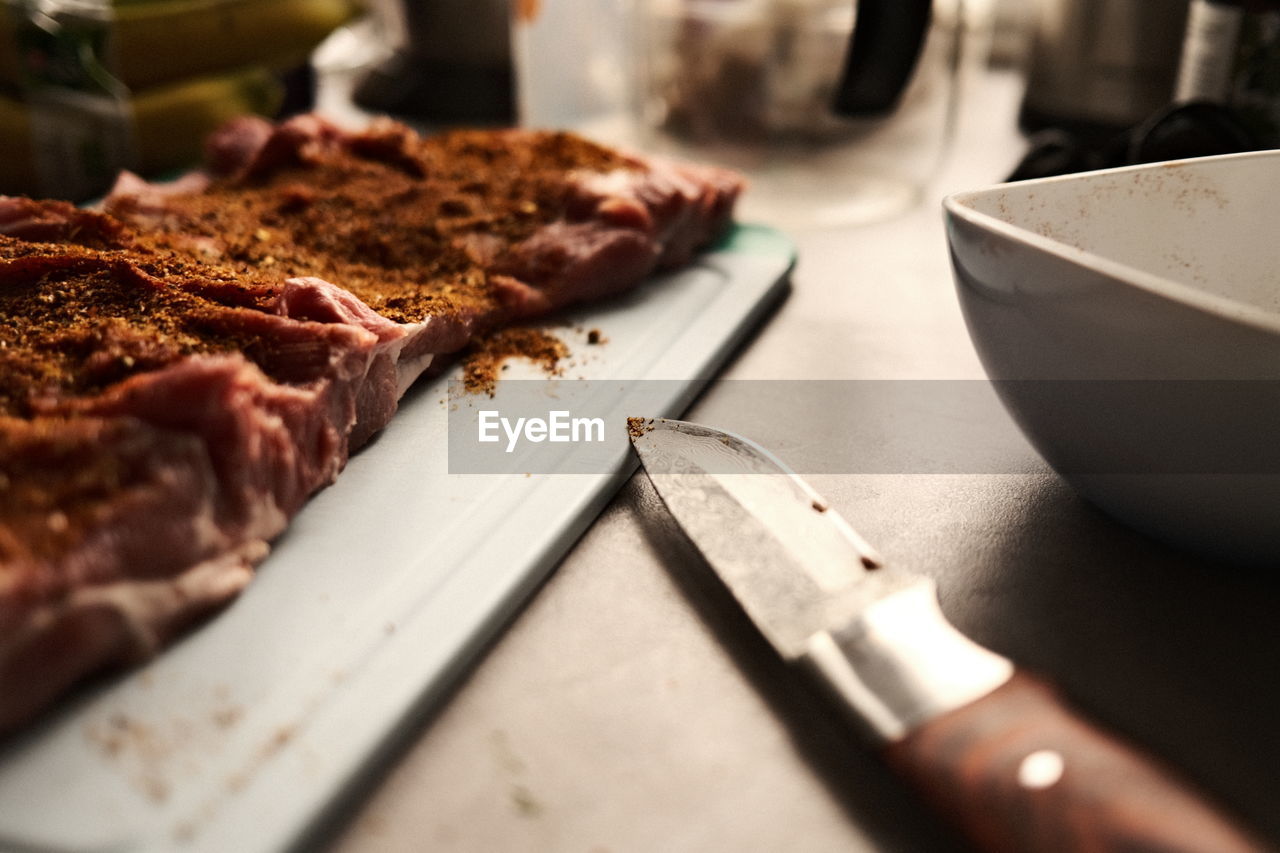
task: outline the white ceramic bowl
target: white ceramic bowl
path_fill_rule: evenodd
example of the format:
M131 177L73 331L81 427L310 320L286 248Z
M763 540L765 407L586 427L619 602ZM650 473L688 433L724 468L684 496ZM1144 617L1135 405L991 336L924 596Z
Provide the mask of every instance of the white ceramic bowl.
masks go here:
M1111 515L1164 541L1242 563L1280 565L1280 150L1178 161L1008 184L951 196L944 201L948 238L960 301L973 342L1005 405L1039 453L1078 490Z

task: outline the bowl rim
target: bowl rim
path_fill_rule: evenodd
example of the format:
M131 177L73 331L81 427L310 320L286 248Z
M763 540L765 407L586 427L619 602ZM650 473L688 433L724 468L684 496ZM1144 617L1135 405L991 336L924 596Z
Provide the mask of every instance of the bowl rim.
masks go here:
M1164 161L989 185L982 188L951 193L942 200L946 214L1077 265L1090 268L1122 283L1136 287L1152 295L1204 312L1224 321L1241 324L1263 332L1280 335L1280 312L1264 309L1225 295L1211 293L1194 286L1079 248L978 210L970 206L975 199L994 194L1012 186L1027 188L1080 181L1110 175L1119 175L1153 171L1161 169L1209 166L1221 161L1280 158L1280 149Z

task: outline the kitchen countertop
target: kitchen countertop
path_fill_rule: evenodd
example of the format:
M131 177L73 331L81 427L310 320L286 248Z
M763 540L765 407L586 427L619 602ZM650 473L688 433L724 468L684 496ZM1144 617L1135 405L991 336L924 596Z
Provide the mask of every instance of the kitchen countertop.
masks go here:
M879 764L874 754L787 671L715 585L689 567L697 558L669 521L643 474L632 478L528 605L434 715L399 748L316 836L333 851L455 850L460 851L946 850L957 844ZM1280 717L1280 636L1274 616L1280 585L1274 573L1240 571L1172 551L1107 519L1041 466L1024 471L1017 473L819 473L807 478L888 560L936 578L944 610L966 634L1054 680L1080 708L1176 765L1280 843L1280 739L1274 724ZM954 155L924 204L889 222L839 230L790 230L800 252L791 295L723 374L730 379L971 380L983 378L953 294L938 201L945 193L995 182L1010 169L1026 145L1013 126L1021 85L1012 73L984 72L965 93ZM788 418L751 436L803 470L818 471L831 445L850 434L847 406L808 410L803 435ZM733 414L730 398L714 387L686 417L721 425Z

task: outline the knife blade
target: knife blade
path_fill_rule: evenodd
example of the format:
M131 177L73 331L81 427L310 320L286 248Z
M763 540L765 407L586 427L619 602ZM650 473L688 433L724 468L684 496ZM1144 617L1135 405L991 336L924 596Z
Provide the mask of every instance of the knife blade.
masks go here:
M1069 707L1051 686L959 633L942 614L933 581L884 564L882 559L820 495L772 454L742 436L687 422L665 419L630 418L631 443L662 502L759 631L784 659L816 680L835 703L874 739L888 764L980 849L997 851L1148 850L1226 853L1269 849L1246 829L1166 765L1100 728Z

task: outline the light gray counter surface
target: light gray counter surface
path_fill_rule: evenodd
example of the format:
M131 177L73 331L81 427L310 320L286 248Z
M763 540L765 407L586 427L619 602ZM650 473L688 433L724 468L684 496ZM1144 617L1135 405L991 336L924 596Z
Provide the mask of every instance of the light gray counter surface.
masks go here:
M812 851L950 849L953 841L878 764L876 756L796 684L716 588L680 569L693 558L642 475L632 479L446 703L320 834L337 851ZM808 478L888 559L937 578L945 612L969 635L1054 679L1081 708L1168 759L1280 842L1280 686L1279 582L1274 574L1241 572L1170 551L1112 522L1076 496L1050 472L1012 474L824 473ZM1009 170L1026 145L1013 126L1021 86L1016 76L990 73L966 92L955 152L942 178L920 207L887 223L830 231L792 231L800 256L792 294L724 373L732 379L980 379L982 374L954 298L938 201L946 193L993 183ZM794 415L752 436L802 469L820 470L824 450L849 433L846 408L806 411L800 433ZM728 413L714 388L687 416L714 425Z

